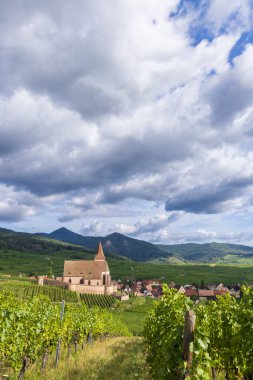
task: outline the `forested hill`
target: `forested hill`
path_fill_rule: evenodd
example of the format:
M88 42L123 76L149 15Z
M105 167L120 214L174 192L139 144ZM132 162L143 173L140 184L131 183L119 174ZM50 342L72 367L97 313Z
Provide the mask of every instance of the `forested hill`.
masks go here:
M231 244L223 243L217 243L213 242L211 243L201 244L187 243L189 244L167 245L158 245L159 248L167 252L171 255L172 254L179 256L184 259L191 262L215 262L228 259L228 256L234 257L234 259L253 259L253 247L242 245Z
M194 244L195 243L172 245L156 245L142 240L134 239L118 233L114 233L103 237L98 237L84 236L73 232L63 227L49 234L42 234L50 238L57 239L61 241L84 246L91 249L96 249L100 240L102 242L105 253L109 253L124 256L135 261L150 261L170 263L185 262L203 262L212 263L219 262L238 263L249 260L253 260L253 247L241 245L220 243Z
M103 237L98 237L84 236L73 232L65 228L61 228L49 234L43 233L35 234L16 232L8 229L0 228L0 250L13 250L23 252L44 254L43 253L70 251L78 253L86 252L94 255L97 249L99 241L101 241L106 255L119 259L123 257L134 261L143 262L171 263L188 262L216 263L253 264L253 247L241 245L219 243L197 244L191 243L187 244L169 245L156 245L142 240L134 239L118 233L114 233Z
M67 242L80 245L87 247L91 249L96 249L100 240L103 246L104 251L107 255L109 253L123 256L135 261L147 261L156 259L159 260L163 256L170 257L174 255L169 253L170 252L163 251L157 246L148 242L128 237L124 235L117 233L110 234L105 237L96 237L84 236L73 232L65 228L61 228L49 234L43 234L43 236L47 236L49 238L57 239L63 242Z
M5 251L10 251L15 250L15 251L32 253L47 254L51 252L71 251L82 252L86 252L94 254L94 250L87 248L88 247L75 246L69 243L64 243L60 241L50 239L45 236L41 236L34 234L20 232L16 232L8 229L0 228L0 250Z

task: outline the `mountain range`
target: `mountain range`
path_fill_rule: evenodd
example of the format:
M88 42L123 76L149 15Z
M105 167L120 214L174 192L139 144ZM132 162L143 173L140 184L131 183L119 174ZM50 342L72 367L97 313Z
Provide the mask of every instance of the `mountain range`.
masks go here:
M59 240L63 242L79 245L95 251L100 240L106 254L111 254L123 256L133 261L148 262L170 263L191 262L214 263L220 262L225 263L253 263L253 247L241 245L211 242L213 243L199 244L193 243L173 245L152 244L152 243L128 237L119 233L113 233L104 237L98 237L84 236L73 232L63 227L48 234L43 233L38 235L52 239Z
M100 236L96 237L90 236L85 236L71 231L63 227L50 233L41 233L33 234L13 231L8 229L0 228L0 250L14 250L22 252L39 253L37 254L49 253L53 251L59 253L69 251L76 252L76 258L84 253L94 255L98 245L99 241L101 241L106 255L115 259L122 259L140 262L167 263L172 264L192 262L193 263L206 263L253 264L253 247L242 245L219 243L211 242L213 243L199 244L194 243L171 245L155 244L145 241L132 238L119 233L113 233L104 237Z

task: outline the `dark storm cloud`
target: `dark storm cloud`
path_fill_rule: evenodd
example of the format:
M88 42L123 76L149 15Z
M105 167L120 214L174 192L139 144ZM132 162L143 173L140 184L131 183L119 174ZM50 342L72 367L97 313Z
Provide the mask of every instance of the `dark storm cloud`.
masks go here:
M144 196L147 191L140 188L139 193L129 189L118 194L110 188L110 184L119 184L127 178L140 175L140 173L154 173L159 172L165 163L183 160L190 154L191 150L187 140L183 141L177 147L177 142L180 138L180 134L171 136L154 131L152 135L146 134L140 141L133 137L125 137L118 141L105 141L97 151L86 149L82 151L82 146L73 140L73 149L78 149L79 154L76 158L71 155L70 143L61 142L61 136L59 136L57 145L52 149L45 144L40 144L38 140L30 149L24 149L18 160L16 154L10 154L0 162L0 180L6 184L25 189L39 195L46 195L66 192L83 188L89 189L102 187L105 191L101 202L116 202L129 196Z
M248 186L253 185L253 178L240 178L228 181L220 184L210 183L208 187L204 186L195 187L191 189L189 189L185 192L176 194L168 199L166 203L166 210L168 211L179 210L192 213L203 213L212 214L219 213L226 211L226 207L225 202L232 200L243 195Z

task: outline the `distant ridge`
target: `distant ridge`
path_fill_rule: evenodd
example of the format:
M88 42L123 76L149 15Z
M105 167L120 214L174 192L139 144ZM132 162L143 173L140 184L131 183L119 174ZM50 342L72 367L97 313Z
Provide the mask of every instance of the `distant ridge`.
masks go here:
M128 237L119 233L113 233L105 237L98 237L84 236L73 232L69 230L64 227L56 230L49 234L39 234L49 238L59 240L66 243L70 243L80 245L90 249L96 249L100 240L102 242L103 248L105 253L115 254L126 257L132 260L139 261L148 261L151 259L159 259L163 253L167 257L172 256L172 254L163 251L157 246L151 243L144 241Z
M229 254L236 257L240 259L247 258L253 258L253 247L242 245L223 243L210 242L212 243L199 244L193 243L173 245L159 245L159 248L171 254L178 255L188 261L193 262L218 262L225 259Z
M0 228L0 250L16 250L21 252L40 253L48 253L52 251L63 252L67 250L75 250L77 254L84 252L94 254L100 241L102 242L103 248L106 255L117 259L125 259L140 262L166 263L173 264L190 262L188 263L236 264L248 264L253 265L253 247L241 245L211 242L213 243L199 244L193 243L173 245L153 244L149 242L132 238L116 232L104 237L85 236L71 231L64 227L62 227L48 234L44 233L30 234L31 233L16 232L10 229Z
M132 238L116 232L104 237L98 237L84 236L73 232L63 227L45 236L65 242L81 245L90 249L95 249L101 239L105 253L120 255L135 261L146 261L170 263L187 262L218 263L240 263L244 260L252 259L253 264L253 247L241 245L222 243L215 243L215 242L203 244L191 243L185 244L171 245L153 244L145 241Z

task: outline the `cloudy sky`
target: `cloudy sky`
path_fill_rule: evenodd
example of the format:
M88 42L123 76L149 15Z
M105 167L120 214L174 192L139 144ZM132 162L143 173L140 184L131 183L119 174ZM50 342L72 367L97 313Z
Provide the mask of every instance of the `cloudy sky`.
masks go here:
M138 238L156 242L172 243L220 241L253 244L253 0L74 0L1 0L0 18L0 226L27 232L50 231L63 226L86 235L104 235L116 231Z

